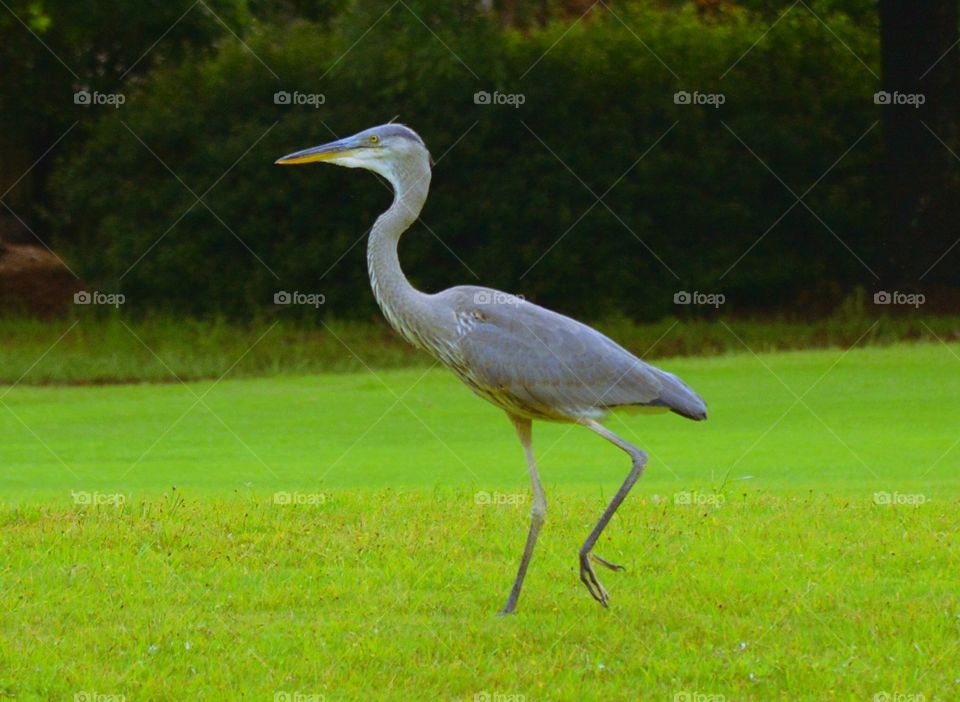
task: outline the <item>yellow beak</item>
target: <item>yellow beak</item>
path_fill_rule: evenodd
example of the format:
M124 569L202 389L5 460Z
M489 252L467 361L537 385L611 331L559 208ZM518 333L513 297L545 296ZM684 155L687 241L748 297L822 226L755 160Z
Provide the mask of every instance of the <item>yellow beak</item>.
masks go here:
M348 138L322 145L295 152L282 157L274 163L278 165L297 165L306 163L328 161L335 158L350 156L357 150L356 144L352 143L352 138Z

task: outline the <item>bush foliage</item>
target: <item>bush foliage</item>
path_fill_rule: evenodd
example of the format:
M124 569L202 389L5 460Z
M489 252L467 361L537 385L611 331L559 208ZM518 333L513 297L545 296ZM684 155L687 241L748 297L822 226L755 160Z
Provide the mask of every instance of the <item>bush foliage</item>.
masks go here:
M723 292L730 312L833 304L857 285L871 282L879 255L880 117L873 100L879 56L875 27L862 28L844 14L816 15L802 9L788 13L773 27L761 16L737 11L706 19L689 7L597 6L584 17L522 32L501 26L479 12L475 0L448 3L375 1L354 6L329 23L263 24L240 41L228 36L212 55L196 56L153 72L118 110L103 108L84 148L56 170L51 218L61 246L90 283L126 293L130 309L243 317L272 310L276 290L322 292L326 301L321 313L344 318L368 317L375 309L366 278L364 234L390 200L389 188L370 175L323 166L279 169L272 161L286 153L399 117L423 136L437 162L427 208L402 245L402 260L414 283L429 291L461 283L487 284L589 319L617 312L642 320L677 312L672 293L679 290ZM677 104L678 91L724 96L721 106ZM474 103L477 91L522 95L523 105ZM275 104L277 91L323 96L323 104Z

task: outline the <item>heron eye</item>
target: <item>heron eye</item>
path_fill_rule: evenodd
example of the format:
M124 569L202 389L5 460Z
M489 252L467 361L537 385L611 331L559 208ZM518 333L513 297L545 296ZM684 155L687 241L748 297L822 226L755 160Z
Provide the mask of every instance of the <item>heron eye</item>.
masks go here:
M379 136L375 135L371 135L369 139L372 144L376 144L380 142Z

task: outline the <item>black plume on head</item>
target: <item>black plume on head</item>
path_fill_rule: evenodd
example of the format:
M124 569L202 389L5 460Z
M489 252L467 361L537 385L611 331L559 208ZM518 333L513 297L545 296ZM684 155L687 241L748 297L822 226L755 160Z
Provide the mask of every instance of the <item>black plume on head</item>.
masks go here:
M399 123L391 123L378 128L378 132L384 137L397 136L409 139L425 147L423 140L411 129Z

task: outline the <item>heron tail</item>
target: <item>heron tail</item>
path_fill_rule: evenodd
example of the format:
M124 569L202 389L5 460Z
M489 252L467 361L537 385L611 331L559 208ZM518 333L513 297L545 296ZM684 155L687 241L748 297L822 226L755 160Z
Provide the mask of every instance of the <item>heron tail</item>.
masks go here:
M660 371L659 379L662 384L662 389L657 403L669 408L672 412L693 420L700 421L707 419L707 409L706 404L700 396L675 375L664 371Z

